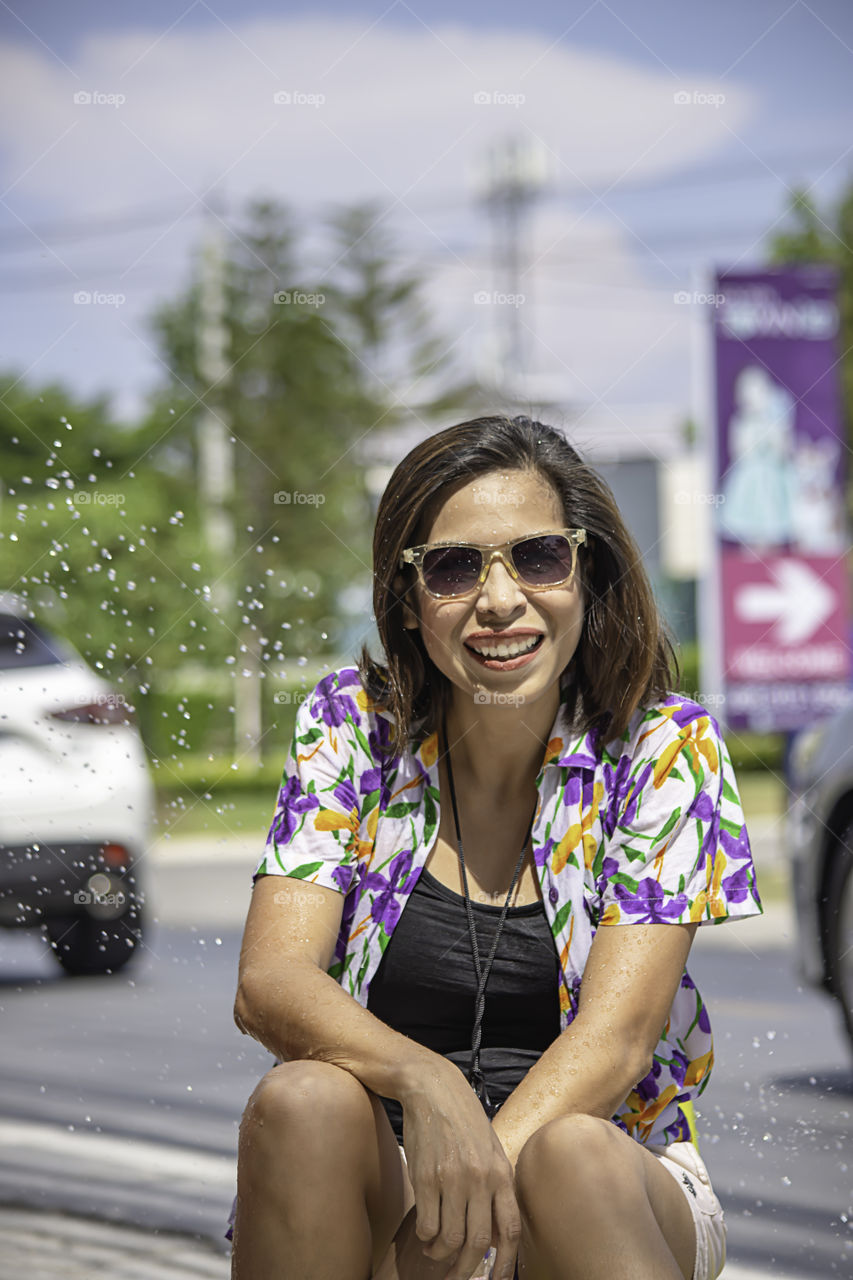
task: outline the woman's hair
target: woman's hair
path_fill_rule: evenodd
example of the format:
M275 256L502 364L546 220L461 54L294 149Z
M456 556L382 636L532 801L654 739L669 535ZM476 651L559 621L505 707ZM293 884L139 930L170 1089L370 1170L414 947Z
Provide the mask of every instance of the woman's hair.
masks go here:
M449 697L450 684L428 655L419 631L403 627L403 605L418 580L414 566L399 567L402 550L424 542L441 505L454 490L487 473L510 469L533 471L546 478L561 499L565 527L585 528L588 542L578 547L578 573L586 595L586 610L579 645L561 677L561 692L570 718L585 732L597 728L605 742L622 736L637 707L664 696L681 681L674 642L658 611L638 547L626 527L609 487L557 430L525 417L488 416L472 419L432 435L413 449L396 467L380 501L374 533L374 614L387 663L378 663L363 646L358 666L371 701L394 718L388 750L399 754L440 727Z

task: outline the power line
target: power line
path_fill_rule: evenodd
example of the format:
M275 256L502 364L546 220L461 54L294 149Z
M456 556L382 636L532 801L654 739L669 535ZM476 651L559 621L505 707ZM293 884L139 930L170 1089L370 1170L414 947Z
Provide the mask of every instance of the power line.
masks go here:
M556 184L542 195L542 201L587 195L594 201L603 195L612 200L640 191L685 190L703 186L757 179L785 181L774 172L781 169L827 167L844 155L844 147L838 150L794 156L775 156L758 160L730 161L695 172L643 177L631 176L630 180L623 182L619 173L602 174L588 180ZM187 217L199 217L205 210L200 203L198 208L188 211L177 207L144 213L128 210L109 218L94 219L88 216L76 221L38 225L29 228L16 226L0 229L0 251L20 245L36 249L38 240L51 241L80 240L125 234L130 231L157 228ZM458 191L440 193L421 204L415 201L407 202L422 212L453 212L471 202ZM287 206L290 216L316 226L317 210L298 206ZM383 204L377 203L377 211L395 209L396 202ZM805 171L792 181L806 181Z

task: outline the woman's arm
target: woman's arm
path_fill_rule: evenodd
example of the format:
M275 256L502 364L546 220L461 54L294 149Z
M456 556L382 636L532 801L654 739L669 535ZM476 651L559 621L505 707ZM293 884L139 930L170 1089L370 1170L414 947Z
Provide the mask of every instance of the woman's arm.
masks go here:
M654 1053L674 1001L697 924L603 925L595 934L581 984L578 1013L570 1025L548 1047L500 1109L492 1122L513 1167L527 1139L547 1122L566 1114L581 1113L610 1119L634 1087L650 1070Z
M405 1146L417 1207L417 1234L424 1257L446 1263L449 1280L464 1280L481 1260L491 1238L496 1244L500 1273L512 1274L521 1226L510 1167L500 1143L471 1087L455 1064L387 1026L356 1001L328 973L341 922L343 897L339 892L292 877L268 875L256 881L244 935L234 1016L237 1025L282 1059L315 1059L346 1069L374 1093L399 1100L404 1110Z
M441 1060L411 1039L393 1030L360 1005L326 972L332 959L342 917L343 894L294 877L270 875L260 877L254 887L242 944L234 1019L240 1030L259 1041L280 1059L315 1059L345 1068L377 1094L401 1100L426 1069L439 1066Z

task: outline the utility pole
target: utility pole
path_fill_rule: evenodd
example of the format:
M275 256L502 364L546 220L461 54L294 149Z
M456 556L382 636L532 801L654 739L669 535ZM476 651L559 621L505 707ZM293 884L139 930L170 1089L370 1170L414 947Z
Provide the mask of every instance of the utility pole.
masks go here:
M498 367L508 390L519 384L528 370L522 322L522 307L526 307L527 324L530 328L530 281L522 289L521 268L521 246L528 213L550 177L548 155L538 141L508 137L490 146L479 174L480 197L485 204L492 223L493 277L497 287L491 298L498 307L499 326L502 331Z
M227 609L234 598L228 580L235 544L233 521L230 507L233 491L233 453L228 426L225 421L221 388L228 373L227 353L228 335L225 317L224 274L224 238L221 226L212 216L205 232L201 254L199 340L199 372L204 389L198 428L199 488L205 543L214 557L217 582L212 591L215 605Z
M201 416L198 425L199 487L205 543L211 556L213 583L210 605L237 640L238 651L234 668L234 729L233 756L243 760L251 767L259 767L262 714L259 647L255 630L241 621L236 606L236 586L233 575L236 540L232 507L234 492L234 450L231 427L227 420L221 388L230 371L225 296L225 235L218 217L209 216L201 251L199 347L199 372L204 388Z

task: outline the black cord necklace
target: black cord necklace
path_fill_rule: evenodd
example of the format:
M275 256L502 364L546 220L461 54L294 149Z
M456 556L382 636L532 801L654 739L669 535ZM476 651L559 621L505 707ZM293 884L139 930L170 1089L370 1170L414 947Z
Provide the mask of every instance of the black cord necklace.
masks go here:
M509 904L521 870L532 829L535 812L530 821L513 877L501 914L489 957L484 970L481 966L463 851L450 755L445 732L442 727L442 746L445 759L459 854L470 937L477 980L474 1025L472 1035L472 1056L468 1074L468 1080L490 1119L496 1114L498 1108L489 1097L479 1058L482 1031L481 1027L485 1004L485 990Z

